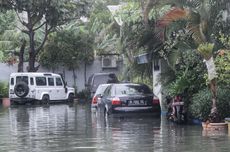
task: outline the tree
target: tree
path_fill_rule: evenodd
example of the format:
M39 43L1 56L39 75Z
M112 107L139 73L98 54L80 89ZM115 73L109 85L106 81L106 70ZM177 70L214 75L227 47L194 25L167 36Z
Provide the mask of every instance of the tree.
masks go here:
M86 27L74 24L75 26L70 25L66 26L61 30L54 33L49 37L46 45L45 46L44 51L41 52L40 57L40 63L45 67L50 68L53 70L61 66L66 67L70 70L74 71L73 72L74 82L75 87L76 85L76 76L75 71L78 67L84 65L85 66L93 61L94 54L93 49L93 40L90 36L88 31L84 28Z
M29 60L28 71L30 72L37 71L40 65L36 66L35 64L37 56L42 49L46 41L48 36L55 28L64 24L73 19L79 18L87 14L89 3L87 0L78 1L70 0L61 0L57 1L53 0L38 0L40 1L34 0L5 0L3 7L14 10L17 15L19 21L21 25L20 30L28 36L29 42L28 41L29 47L28 52L29 56ZM42 32L42 35L37 34Z
M16 16L14 12L12 11L5 11L4 13L3 11L0 17L1 23L0 21L1 26L0 33L1 33L0 40L0 49L2 53L2 61L3 59L3 53L4 55L4 61L11 65L15 63L16 63L17 57L19 58L18 68L18 72L23 72L24 52L26 45L26 36L16 28L17 26Z
M213 52L215 40L211 35L218 33L224 29L218 28L219 19L222 19L223 24L223 16L221 16L223 12L221 11L227 9L225 5L226 5L227 1L221 1L213 0L208 1L204 0L200 1L196 0L189 0L183 2L184 6L177 6L177 3L174 3L172 9L167 13L163 16L158 25L165 29L167 27L172 23L181 20L185 20L186 22L185 27L181 29L183 29L188 37L190 37L194 41L193 46L203 57L206 61L207 68L209 77L208 78L210 83L210 87L212 94L212 108L210 116L212 116L211 121L214 122L218 121L218 113L216 105L217 95L216 77L217 77L215 69L215 65L213 61Z
M90 33L94 38L94 48L97 54L114 53L118 53L118 49L119 31L119 26L114 19L113 15L111 13L108 8L108 5L114 5L119 3L115 1L111 1L99 0L100 1L95 1L90 14L90 19L88 25L87 24Z

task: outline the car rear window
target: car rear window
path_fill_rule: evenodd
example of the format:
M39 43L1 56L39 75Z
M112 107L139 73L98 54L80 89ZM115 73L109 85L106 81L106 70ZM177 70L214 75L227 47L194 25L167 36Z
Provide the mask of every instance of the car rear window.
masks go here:
M128 85L117 85L115 89L115 94L118 95L127 95L142 94L150 94L152 93L150 89L147 86L143 85L135 85L129 84L131 85L126 84Z
M102 85L104 86L100 85L97 89L95 94L98 95L98 94L102 94L104 92L108 85Z
M16 84L19 82L26 82L24 83L28 84L28 76L17 76L16 79Z

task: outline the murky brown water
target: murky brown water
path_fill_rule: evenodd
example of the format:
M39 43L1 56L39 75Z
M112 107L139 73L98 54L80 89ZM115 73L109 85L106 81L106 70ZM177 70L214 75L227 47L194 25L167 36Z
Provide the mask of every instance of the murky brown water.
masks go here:
M63 152L95 152L124 152L128 151L133 152L230 152L230 136L228 133L218 134L214 134L202 132L201 126L193 126L189 125L183 126L179 126L168 122L162 117L161 119L146 117L142 117L105 118L99 114L91 111L90 106L77 104L72 105L62 104L57 105L43 106L18 106L7 108L0 107L0 152L54 152L58 151Z

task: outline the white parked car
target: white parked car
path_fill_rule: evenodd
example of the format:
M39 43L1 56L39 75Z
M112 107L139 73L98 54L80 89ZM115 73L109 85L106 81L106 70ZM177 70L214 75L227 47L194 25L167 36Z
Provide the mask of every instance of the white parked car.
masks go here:
M9 97L12 103L20 103L18 104L27 103L32 103L38 102L42 103L47 104L51 101L67 101L72 102L74 99L74 88L68 87L66 85L62 78L59 74L49 73L36 73L30 72L32 73L13 73L10 75L9 86Z
M101 101L101 96L102 96L106 88L112 84L100 84L96 90L96 91L92 99L91 106L91 108L97 108L98 107L98 103L99 105Z

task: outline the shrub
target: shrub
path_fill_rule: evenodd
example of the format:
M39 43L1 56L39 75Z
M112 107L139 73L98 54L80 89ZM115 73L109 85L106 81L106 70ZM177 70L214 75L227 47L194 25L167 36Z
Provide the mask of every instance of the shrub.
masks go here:
M8 84L5 82L0 82L0 97L8 97Z
M89 91L85 89L86 90L83 90L77 93L77 97L81 99L88 99L90 96L90 92Z
M209 89L208 88L203 90L202 90L193 96L191 104L189 106L189 111L192 117L195 118L200 119L204 121L207 120L209 114L210 114L212 103L211 97L211 93ZM223 88L218 88L217 107L218 111L220 115L221 119L223 119L230 116L230 100L229 102L230 96L230 90Z

